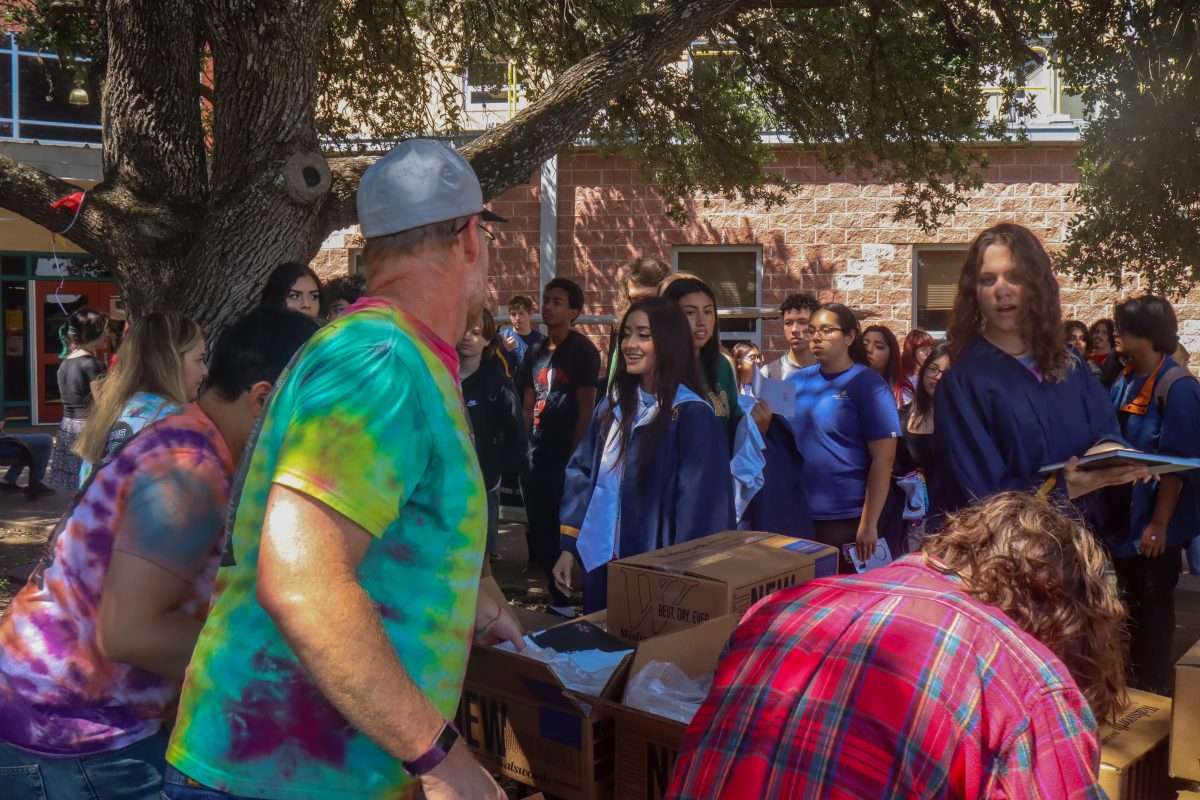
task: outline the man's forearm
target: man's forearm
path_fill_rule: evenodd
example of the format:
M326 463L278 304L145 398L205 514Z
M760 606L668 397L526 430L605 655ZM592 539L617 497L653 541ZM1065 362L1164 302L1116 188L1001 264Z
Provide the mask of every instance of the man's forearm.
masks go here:
M425 753L436 737L445 720L412 681L388 639L370 598L351 574L331 585L310 584L298 588L269 612L282 635L323 695L337 708L344 718L399 760L412 760Z

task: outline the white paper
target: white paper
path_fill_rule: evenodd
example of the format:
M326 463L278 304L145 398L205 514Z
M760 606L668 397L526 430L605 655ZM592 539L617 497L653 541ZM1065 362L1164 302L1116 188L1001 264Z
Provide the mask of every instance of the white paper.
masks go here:
M524 639L526 647L519 655L547 664L567 689L595 695L599 694L618 665L632 650L613 652L593 650L560 653L552 648L541 648L527 635ZM494 648L510 652L516 652L512 644L505 641L493 645Z
M857 572L861 574L876 568L888 565L894 560L888 544L886 540L880 538L877 542L875 551L871 558L864 562L857 556L857 547L853 544L843 545L843 549L853 564Z
M756 396L767 403L772 413L787 417L795 415L796 384L788 380L765 378L761 378L755 388Z

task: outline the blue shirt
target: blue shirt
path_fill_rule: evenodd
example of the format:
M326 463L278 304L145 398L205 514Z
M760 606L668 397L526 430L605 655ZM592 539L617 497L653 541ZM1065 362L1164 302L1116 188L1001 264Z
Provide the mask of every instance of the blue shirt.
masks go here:
M1145 415L1119 413L1121 406L1133 400L1142 389L1148 377L1131 374L1120 377L1111 389L1112 402L1120 417L1123 435L1133 448L1149 453L1195 458L1200 456L1200 383L1183 377L1171 386L1161 413L1156 403L1152 402ZM1121 526L1108 526L1098 531L1114 558L1132 557L1138 554L1137 544L1153 515L1157 499L1158 482L1139 483L1132 486L1128 531ZM1174 474L1185 482L1167 530L1166 547L1184 547L1200 530L1200 494L1196 491L1200 476L1195 471L1183 471ZM1159 378L1178 363L1167 357L1159 372ZM1121 536L1116 538L1106 532L1120 530Z
M817 364L799 370L786 379L796 384L796 412L789 420L803 461L802 476L813 518L819 520L843 519L861 516L871 461L868 445L870 441L900 437L900 425L893 393L881 376L863 365L855 364L844 372L825 375Z

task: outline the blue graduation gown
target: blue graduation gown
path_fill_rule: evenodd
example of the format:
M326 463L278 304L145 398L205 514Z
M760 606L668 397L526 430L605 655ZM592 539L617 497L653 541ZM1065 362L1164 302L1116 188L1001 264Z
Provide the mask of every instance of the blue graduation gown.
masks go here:
M1122 442L1118 421L1107 393L1080 358L1075 358L1064 380L1057 382L1041 381L1024 365L981 337L969 345L942 378L935 394L934 440L939 466L931 495L941 512L954 511L1001 491L1036 489L1043 480L1038 467L1084 454L1086 450L1101 441ZM1060 480L1054 492L1066 493Z
M680 387L674 400L671 421L657 445L657 453L645 475L640 474L640 447L645 425L635 426L626 452L620 490L620 508L607 510L617 516L616 552L620 559L735 528L732 479L730 471L727 434L707 402L685 387ZM611 401L607 397L598 404L589 429L567 465L560 515L562 549L578 556L577 539L595 488L607 435L598 422ZM607 607L607 565L588 571L584 577L584 608L586 614Z

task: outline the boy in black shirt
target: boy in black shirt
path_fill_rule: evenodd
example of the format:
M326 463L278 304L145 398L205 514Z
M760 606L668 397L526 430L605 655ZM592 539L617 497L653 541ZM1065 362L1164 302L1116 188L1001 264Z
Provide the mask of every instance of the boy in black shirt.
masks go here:
M571 329L583 308L583 291L577 284L564 278L557 278L547 283L543 293L542 320L548 331L548 337L530 348L522 362L519 383L523 393L525 414L530 427L531 467L529 474L522 479L522 491L528 518L527 539L531 561L546 570L552 610L565 616L574 616L570 600L555 587L551 572L559 554L559 509L562 499L565 469L572 453L587 431L595 404L600 365L600 353L588 338Z

